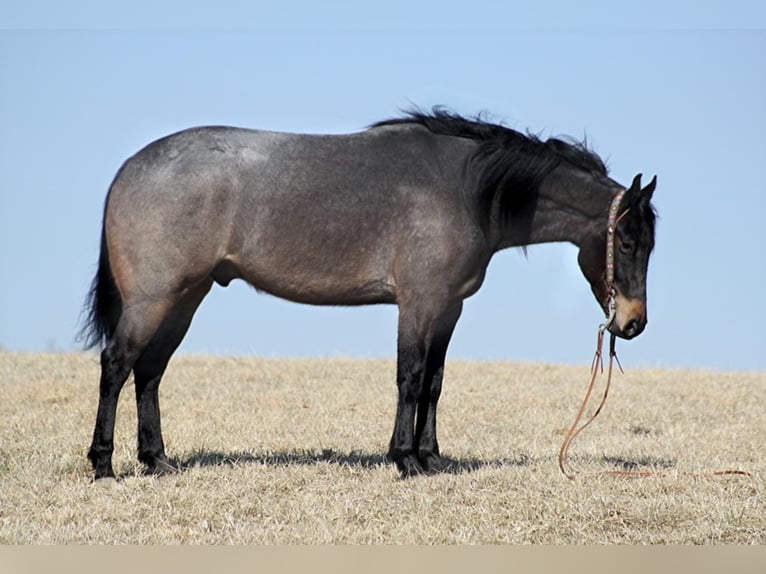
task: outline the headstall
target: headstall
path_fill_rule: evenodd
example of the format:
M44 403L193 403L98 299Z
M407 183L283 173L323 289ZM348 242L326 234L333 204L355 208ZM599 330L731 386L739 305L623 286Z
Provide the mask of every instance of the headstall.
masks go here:
M607 297L604 307L607 318L604 328L608 330L615 317L616 310L615 303L614 272L615 267L614 252L614 248L616 228L619 221L629 210L626 210L618 216L620 205L628 189L623 188L613 197L610 207L608 215L606 241L606 279Z

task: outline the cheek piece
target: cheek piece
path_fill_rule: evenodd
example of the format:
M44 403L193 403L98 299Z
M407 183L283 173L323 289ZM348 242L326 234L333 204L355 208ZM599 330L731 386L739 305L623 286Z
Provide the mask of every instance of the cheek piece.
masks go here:
M607 298L603 305L607 319L601 328L608 329L614 320L616 313L615 297L616 291L614 285L614 256L615 252L614 247L616 227L620 220L628 213L628 209L618 216L620 204L627 190L622 188L614 197L610 206L607 225L606 256L606 276Z

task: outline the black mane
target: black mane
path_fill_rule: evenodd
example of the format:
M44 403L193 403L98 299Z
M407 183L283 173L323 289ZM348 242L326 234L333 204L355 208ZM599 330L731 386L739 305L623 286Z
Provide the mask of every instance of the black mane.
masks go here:
M419 110L407 111L403 117L390 119L375 123L371 127L399 125L421 125L435 134L466 138L477 141L478 145L467 166L468 170L476 180L476 192L487 216L495 201L499 201L500 216L508 220L518 240L522 243L529 233L539 185L546 176L563 161L594 175L606 177L609 172L604 161L584 143L571 139L550 138L544 141L532 134L523 134L505 126L485 121L479 117L470 119L440 108L435 108L429 113Z
M593 150L589 149L585 141L580 142L572 138L553 138L543 141L533 134L523 134L508 127L483 120L480 116L473 118L467 118L436 106L430 113L416 109L406 112L403 117L384 120L373 124L369 127L377 127L407 124L419 124L436 134L468 138L484 143L501 143L508 147L519 147L534 156L528 159L541 161L552 160L557 162L565 160L586 171L603 176L608 176L608 169L605 163ZM522 169L524 165L517 168Z

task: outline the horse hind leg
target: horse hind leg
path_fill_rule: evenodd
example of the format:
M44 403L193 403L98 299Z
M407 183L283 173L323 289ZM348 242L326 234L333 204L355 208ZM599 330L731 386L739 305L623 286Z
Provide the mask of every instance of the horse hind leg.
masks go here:
M158 390L164 372L171 357L182 341L201 302L212 286L212 280L207 280L188 291L168 314L134 366L135 387L137 410L137 436L138 458L154 474L163 474L177 471L176 466L167 458L161 430L161 425Z
M119 395L135 363L141 355L168 311L172 306L172 301L164 300L155 300L125 306L115 330L101 354L101 373L99 387L99 400L94 433L88 456L94 468L96 479L114 476L112 464L113 442L116 411Z
M113 439L117 402L121 390L130 373L131 368L130 359L125 352L124 345L114 338L106 345L100 356L101 368L98 409L92 442L87 455L93 466L96 479L115 477L112 465Z

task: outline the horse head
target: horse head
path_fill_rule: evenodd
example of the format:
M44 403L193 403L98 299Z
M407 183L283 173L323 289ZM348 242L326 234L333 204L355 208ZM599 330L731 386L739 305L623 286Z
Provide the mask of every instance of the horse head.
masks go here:
M649 258L654 246L655 223L656 215L650 201L656 186L656 175L646 187L641 187L641 174L637 174L629 188L618 190L609 209L614 210L614 217L595 233L585 239L580 246L578 261L584 274L589 281L594 295L609 318L608 330L623 339L632 339L643 331L647 323L646 287Z

